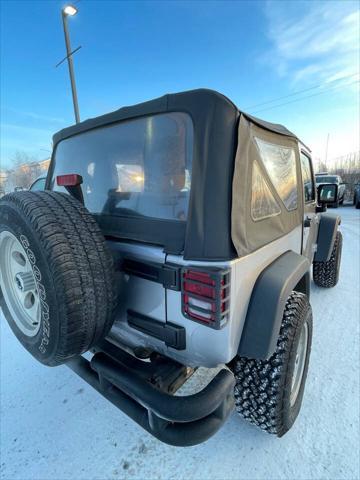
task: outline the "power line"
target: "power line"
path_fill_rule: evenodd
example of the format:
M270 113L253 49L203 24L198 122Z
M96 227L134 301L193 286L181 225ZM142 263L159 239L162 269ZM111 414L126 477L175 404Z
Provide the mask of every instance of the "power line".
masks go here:
M275 98L274 99L252 105L244 108L244 110L252 109L253 108L267 104L272 103L279 100L291 97L320 87L325 86L329 83L332 83L337 82L341 80L355 76L359 74L359 72L341 77L338 78L326 83L321 83L302 90L297 91L287 95Z
M317 96L332 90L336 90L336 89L352 85L358 83L360 83L360 80L356 80L356 81L336 86L331 88L325 89L320 92L314 93L316 94L309 95L296 99L276 105L266 108L258 110L257 110L252 114L257 113L269 110L283 106L289 104L309 98Z

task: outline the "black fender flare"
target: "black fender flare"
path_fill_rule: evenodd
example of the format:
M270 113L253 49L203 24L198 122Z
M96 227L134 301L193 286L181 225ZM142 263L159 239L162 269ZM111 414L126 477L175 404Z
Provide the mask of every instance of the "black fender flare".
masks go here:
M324 262L329 260L331 255L336 237L337 230L341 222L341 217L332 215L321 215L320 220L317 241L317 250L314 257L314 261L319 262Z
M310 263L307 258L292 251L287 251L265 268L259 276L254 286L246 316L238 351L239 356L261 360L268 359L275 351L286 301L293 290L297 290L309 296L310 290Z

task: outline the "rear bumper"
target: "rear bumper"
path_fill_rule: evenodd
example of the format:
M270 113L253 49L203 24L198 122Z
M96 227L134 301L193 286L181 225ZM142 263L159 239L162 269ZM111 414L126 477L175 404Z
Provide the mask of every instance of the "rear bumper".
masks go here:
M190 446L198 444L206 440L216 433L226 420L234 407L233 390L235 381L232 373L225 369L221 370L204 389L195 394L187 396L174 396L161 390L147 381L142 373L134 371L134 365L129 368L122 362L118 361L102 352L94 354L90 362L81 356L66 362L69 367L102 395L147 431L161 441L174 446Z

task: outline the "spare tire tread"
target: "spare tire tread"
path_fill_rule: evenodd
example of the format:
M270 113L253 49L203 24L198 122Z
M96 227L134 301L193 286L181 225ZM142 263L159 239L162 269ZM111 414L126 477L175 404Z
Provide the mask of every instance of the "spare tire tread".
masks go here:
M106 274L109 271L113 271L114 266L112 256L108 254L102 234L99 238L99 229L98 225L94 219L87 211L82 204L67 194L64 198L71 206L73 208L77 210L79 214L84 220L87 226L87 231L91 232L97 254L98 255L92 255L90 265L93 265L93 260L101 260L97 263L97 267L101 270L104 281L106 300L104 303L100 304L102 308L106 308L106 316L107 320L103 328L107 332L111 328L112 320L112 314L115 304L115 292L114 283L112 277ZM89 251L86 250L88 254L89 257ZM99 333L95 336L98 337ZM94 278L98 278L96 275Z
M108 313L109 301L111 306L111 298L108 298L108 292L111 296L111 292L107 291L106 285L103 280L106 275L101 265L100 254L96 240L98 230L86 228L91 223L87 221L89 214L84 208L80 210L77 207L79 203L74 198L64 194L62 195L50 193L61 209L60 214L64 219L64 224L67 217L71 219L71 223L64 226L69 238L71 236L73 252L78 261L88 263L91 272L81 271L80 276L85 297L88 299L84 302L90 312L88 314L93 316L94 328L91 336L89 340L91 344L98 341L106 325L98 320L104 317L104 310ZM95 302L95 299L103 299L100 301ZM101 278L100 282L95 279ZM91 254L95 251L96 254Z
M31 226L45 256L51 273L52 288L55 292L60 321L60 333L56 351L51 358L37 358L43 363L54 366L63 363L68 359L81 354L93 347L108 333L113 323L114 291L113 262L100 229L93 217L77 200L65 193L44 191L40 192L25 191L7 195L3 198L16 208Z
M79 335L83 340L79 343L81 352L86 351L87 345L91 344L96 320L96 307L94 287L92 279L88 273L89 267L84 251L88 244L81 242L72 229L73 225L72 211L68 218L63 213L59 204L55 199L60 194L47 193L44 198L44 202L51 210L63 229L64 237L63 241L53 242L51 237L46 237L46 242L51 253L50 258L54 268L55 284L59 282L63 285L70 287L71 295L66 302L66 306L69 322L66 329L60 337L59 351L65 351L72 350L75 345L69 345L74 342L68 335L68 331L78 331ZM71 256L72 260L65 264L54 259L61 248L63 253ZM78 303L78 308L70 313L69 308L69 301L71 297L76 298ZM58 360L63 361L66 357L59 353ZM41 231L48 229L49 225L44 224ZM80 322L76 314L78 310L81 317L82 317ZM78 275L69 275L72 271Z

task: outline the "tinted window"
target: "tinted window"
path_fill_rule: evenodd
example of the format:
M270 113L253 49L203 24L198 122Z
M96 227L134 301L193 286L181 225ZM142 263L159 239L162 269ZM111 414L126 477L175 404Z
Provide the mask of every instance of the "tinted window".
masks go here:
M143 216L164 219L186 220L187 216L191 179L193 140L193 127L191 119L187 114L176 112L144 117L89 131L64 140L58 144L54 158L53 185L54 190L61 190L54 182L55 177L62 174L77 173L83 177L82 187L85 204L91 212L125 216Z
M316 183L337 183L338 181L338 177L334 176L321 176L317 175L316 178Z
M40 178L33 183L30 188L31 191L41 191L45 189L46 178Z
M314 193L314 188L312 174L310 159L309 157L302 153L300 155L302 174L304 190L304 196L305 202L309 202L315 199Z
M270 178L286 208L290 211L297 208L297 186L295 150L292 148L266 142L257 138L255 138L257 145L259 149L261 158Z

